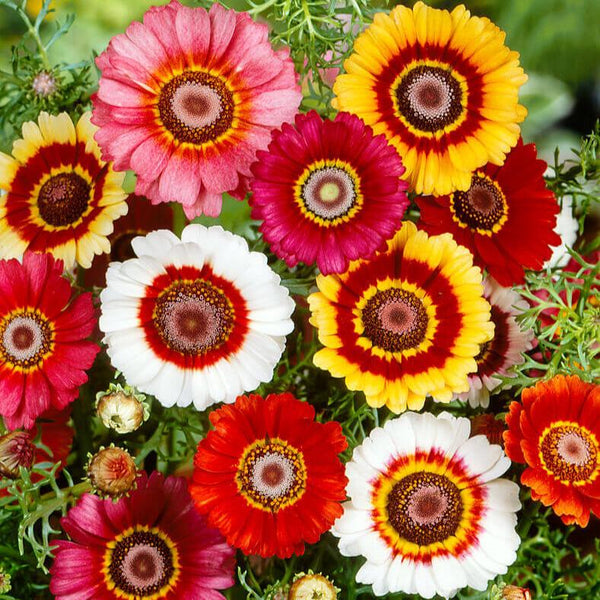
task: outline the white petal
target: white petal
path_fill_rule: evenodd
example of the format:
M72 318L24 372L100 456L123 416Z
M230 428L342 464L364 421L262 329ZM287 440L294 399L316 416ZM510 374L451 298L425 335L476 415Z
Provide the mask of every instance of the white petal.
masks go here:
M387 574L387 582L390 592L397 592L401 591L408 594L416 593L416 589L414 579L415 565L414 561L402 556L396 556L393 561Z
M422 563L416 563L415 568L415 585L417 594L424 598L431 598L435 595L437 591L435 583L433 579L430 567Z
M147 235L135 237L131 242L132 247L136 255L139 257L143 255L152 256L159 258L163 256L172 246L180 241L174 233L169 230L158 230L148 233Z
M445 597L450 597L454 595L457 590L466 587L468 584L467 576L460 563L453 555L439 555L433 557L431 566L434 578L436 582L439 594Z
M384 426L384 430L387 431L396 448L396 456L408 456L415 453L415 445L416 445L414 432L409 421L401 418L392 419L387 421Z
M504 479L495 479L482 485L488 492L485 502L489 508L506 512L515 512L521 508L521 504L519 500L519 486L514 482Z
M505 456L501 446L490 444L486 437L482 435L476 435L468 440L458 448L455 454L455 459L462 459L470 475L477 478L481 481L488 481L497 478L507 470L510 466L510 460Z

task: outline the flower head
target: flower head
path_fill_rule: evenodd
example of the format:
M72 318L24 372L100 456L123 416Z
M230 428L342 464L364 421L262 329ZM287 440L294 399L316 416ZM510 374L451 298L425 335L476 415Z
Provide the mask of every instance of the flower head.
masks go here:
M493 332L489 305L482 295L481 271L472 265L472 258L467 249L457 245L449 235L430 237L407 221L401 230L388 244L387 251L378 253L371 261L353 261L345 273L339 275L319 276L316 281L320 291L308 298L312 314L311 323L318 328L319 338L325 347L315 354L314 361L317 366L329 370L334 377L344 377L349 390L363 390L371 406L387 405L394 412L421 408L428 394L438 401L449 402L454 393L467 392L468 386L467 375L477 369L475 358L481 345L491 339Z
M286 600L336 600L338 591L329 579L319 573L310 573L306 574L302 574L295 576Z
M600 404L600 386L584 382L575 376L558 375L547 381L539 381L534 387L523 389L521 403L515 401L510 406L510 411L506 418L508 429L504 434L506 452L511 460L528 465L521 477L521 483L531 488L532 498L552 508L565 524L575 523L583 527L588 524L591 512L600 517Z
M149 407L145 400L145 395L137 393L134 389L129 386L124 387L119 384L113 384L111 383L107 391L99 392L96 396L96 410L103 423L107 428L114 429L117 433L124 434L135 431L145 421L149 418Z
M430 598L437 594L447 598L466 585L484 591L490 579L504 572L515 559L520 540L514 529L517 521L515 513L520 507L517 484L499 477L511 464L499 446L491 445L484 436L469 437L469 420L444 414L437 416L409 412L373 430L361 445L355 448L352 459L346 466L350 501L345 504L343 516L336 521L331 533L340 538L339 551L345 556L363 556L367 559L357 573L357 582L372 584L375 595L399 592Z
M124 34L116 35L95 62L102 73L97 94L94 98L94 121L100 128L96 137L106 156L115 161L116 169L133 169L137 175L136 192L151 199L153 203L178 201L190 218L202 213L214 216L219 215L223 191L243 198L256 151L267 147L271 131L294 117L302 97L288 50L274 51L270 44L266 25L254 23L248 14L227 10L215 2L208 13L204 8L188 8L173 0L167 6L153 7L145 13L143 23L133 22Z
M93 455L89 454L89 459L86 469L87 476L95 492L104 497L119 498L128 494L134 485L138 472L134 460L126 450L112 445L101 449Z
M447 194L457 189L468 190L473 171L488 162L500 165L511 147L516 144L520 130L517 124L525 118L526 111L518 102L518 89L527 79L518 61L518 55L503 45L505 34L486 18L472 17L463 4L451 12L431 8L418 1L413 9L398 5L389 15L377 12L371 25L354 41L354 53L343 63L346 73L339 76L334 84L335 108L359 115L377 134L384 133L402 156L410 186L418 193Z
M61 410L78 396L80 386L87 381L86 369L90 368L99 349L97 345L85 339L92 333L95 323L91 294L87 293L75 296L69 282L62 276L63 263L49 255L26 252L21 263L15 259L0 261L0 412L8 428L32 427L36 418L51 407Z
M31 434L26 431L13 431L1 436L0 437L0 476L12 479L18 477L20 466L28 470L33 465L35 454L35 447L32 441Z
M127 381L145 393L152 394L165 406L194 404L201 411L214 402L233 402L238 394L255 389L262 382L270 381L284 347L285 337L294 328L290 317L295 307L287 289L280 285L280 278L268 267L265 255L250 251L244 239L215 226L208 228L193 223L183 230L181 240L168 230L161 230L133 239L132 245L137 257L121 263L112 263L107 272L107 286L101 294L100 329L106 334L105 339L113 366L122 372Z
M263 220L260 229L274 252L292 266L299 261L309 264L316 262L321 273L344 272L350 260L371 257L399 227L408 202L405 192L407 184L400 178L404 172L401 160L394 148L388 144L384 136L373 136L372 130L354 115L339 112L334 121L322 120L315 111L296 117L295 128L287 124L274 133L268 152L259 151L252 169L255 177L251 184L252 218Z
M194 509L184 478L164 477L155 471L148 477L145 473L139 478L137 488L130 495L115 502L111 499L103 499L86 493L61 521L64 531L71 537L70 541L58 540L51 575L50 590L57 600L70 600L74 598L159 598L163 600L180 600L187 598L225 599L217 590L229 587L233 584L234 552L224 541L219 532L207 527L205 521Z
M90 113L85 113L75 126L66 112L54 117L42 111L36 123L30 122L23 124L23 138L13 142L13 157L0 152L0 188L8 193L0 196L0 257L5 258L20 257L26 249L38 252L48 252L63 260L66 268L71 268L76 262L84 268L90 267L94 255L111 251L107 236L112 232L114 220L127 213L126 195L121 186L124 176L113 171L112 166L101 160L99 148L93 138L96 129L90 122Z
M346 479L338 455L347 445L339 424L334 422L322 424L314 421L314 407L287 394L270 395L265 399L255 395L239 397L235 403L212 412L209 417L215 429L200 441L194 461L194 473L190 491L200 512L207 515L208 523L221 531L231 545L239 548L246 554L255 554L265 557L276 555L282 558L304 553L304 543L315 543L341 513L341 502L345 497Z
M524 281L524 269L540 270L552 254L552 246L562 243L559 235L554 231L559 205L553 193L546 186L543 176L547 164L537 158L535 145L520 143L509 153L504 164L499 167L491 163L476 171L466 189L441 197L423 197L416 199L422 214L418 225L430 234L451 233L458 243L468 248L474 255L476 264L485 269L504 287ZM534 228L536 235L528 235Z

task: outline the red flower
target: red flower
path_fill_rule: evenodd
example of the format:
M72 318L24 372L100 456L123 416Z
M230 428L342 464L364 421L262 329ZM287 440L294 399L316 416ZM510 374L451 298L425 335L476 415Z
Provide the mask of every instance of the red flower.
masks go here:
M520 142L509 154L503 166L498 167L490 163L473 174L470 188L466 191L458 191L448 196L435 197L431 196L416 198L421 212L420 227L432 235L450 232L458 243L470 249L475 258L475 263L489 272L501 285L507 286L524 281L524 268L538 270L542 269L544 263L552 254L552 247L561 244L560 236L553 231L560 208L554 194L546 187L543 175L547 165L544 161L537 159L535 144L524 145Z
M558 375L548 381L540 381L534 387L523 390L521 403L513 401L506 419L508 430L504 434L505 450L511 460L529 465L521 475L521 482L531 488L532 498L552 507L555 513L567 524L576 523L584 528L588 524L591 512L600 516L600 386L582 382L578 377Z
M80 386L87 381L86 369L90 368L100 347L85 339L92 333L95 323L91 294L87 293L75 297L68 281L62 277L63 263L50 255L25 252L22 264L17 260L0 261L0 413L9 429L21 427L30 428L38 416L51 407L61 410L78 396Z
M286 393L262 398L256 395L240 396L233 405L225 406L211 413L210 420L215 428L200 442L194 462L195 468L190 490L198 509L207 516L209 525L216 527L224 534L230 544L239 548L245 553L268 557L274 555L284 558L303 553L305 543L315 543L342 513L341 501L345 499L346 479L343 466L337 455L348 446L339 426L336 422L314 423L315 412L312 406Z

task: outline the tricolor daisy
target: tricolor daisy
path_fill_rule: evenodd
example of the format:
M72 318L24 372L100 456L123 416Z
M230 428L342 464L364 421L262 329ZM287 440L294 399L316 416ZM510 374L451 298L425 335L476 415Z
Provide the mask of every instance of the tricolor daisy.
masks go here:
M505 572L515 559L520 540L515 530L517 521L515 513L520 507L518 485L505 479L498 479L511 465L500 446L490 444L484 436L469 437L470 427L468 419L441 415L407 413L373 430L367 439L354 450L353 458L346 466L350 501L345 504L343 516L336 521L331 533L340 538L339 551L345 556L364 556L366 561L357 573L357 582L371 584L376 595L399 592L430 598L437 594L447 598L466 585L484 591L490 579Z
M591 513L600 517L600 386L583 382L576 376L558 375L547 381L540 381L534 387L523 389L521 403L514 401L506 418L508 429L504 434L506 452L511 460L528 465L521 477L521 482L531 488L532 498L552 508L567 525L575 523L582 527L587 526Z
M233 402L240 393L253 390L262 382L270 381L285 344L285 336L293 330L291 316L294 306L287 289L280 285L280 278L268 267L266 256L249 250L245 240L216 226L208 228L194 223L183 230L181 240L168 230L159 230L133 240L131 245L137 257L121 263L111 263L106 275L107 286L101 293L100 329L106 334L107 351L114 367L121 371L129 384L148 394L152 394L165 406L194 404L201 411L214 402Z
M254 23L248 14L227 10L215 2L208 13L204 8L188 8L173 0L166 6L153 7L145 13L143 23L133 22L124 34L116 35L95 62L102 73L97 94L94 98L94 122L101 128L96 137L106 156L115 161L115 167L121 170L132 169L137 173L136 192L151 199L153 203L178 201L190 218L203 213L213 216L219 215L223 191L243 198L257 149L266 149L272 130L293 119L302 98L288 49L274 51L269 42L267 25Z
M408 185L400 177L405 173L400 157L384 136L373 136L372 130L354 115L339 112L334 121L322 120L315 111L296 117L295 127L285 123L280 131L275 131L268 152L259 151L252 169L255 178L251 183L252 195L250 199L253 219L263 220L260 229L274 253L293 266L299 261L309 264L315 263L323 274L345 271L350 260L369 258L399 229L408 201L405 191Z
M48 252L63 260L66 268L71 268L76 262L84 268L89 267L95 254L107 253L111 250L107 237L113 230L113 221L127 213L126 195L121 186L125 174L114 172L111 165L101 160L100 151L93 137L96 128L90 123L90 113L85 113L75 126L66 112L54 117L42 111L37 122L26 122L22 129L23 138L13 143L12 157L0 152L0 190L6 190L6 194L0 194L0 257L5 258L20 257L26 249L38 252Z
M224 596L215 590L229 588L233 583L234 551L224 541L218 531L207 527L205 521L195 509L183 478L163 476L155 471L149 478L144 473L138 480L136 489L116 502L86 493L60 522L71 540L56 540L55 558L51 571L50 590L57 600L127 600L142 599L181 600L185 599L224 600Z
M492 339L494 326L490 319L490 306L483 296L480 270L472 265L472 256L466 248L457 245L449 235L430 237L407 221L389 244L386 251L376 254L372 260L352 262L346 272L339 275L318 276L317 282L320 292L312 294L308 299L312 314L311 323L318 328L319 341L326 347L315 354L314 361L316 365L329 371L335 377L344 377L348 389L364 391L369 404L377 407L386 405L394 412L421 408L428 394L442 403L450 401L454 393L466 392L468 388L467 376L478 368L474 358L480 351L480 345Z
M339 76L334 84L335 108L357 114L378 133L384 133L402 156L410 186L418 193L448 194L457 189L468 190L472 171L488 162L500 165L508 152L517 142L520 130L517 124L525 118L526 111L518 102L518 89L527 79L518 61L518 54L503 45L505 34L486 18L472 17L463 4L451 12L431 8L418 1L413 9L398 5L389 15L377 12L371 25L354 41L354 53L343 63L346 73Z
M50 408L62 409L78 397L80 386L88 380L85 371L90 368L99 350L98 345L85 339L93 332L96 321L90 292L74 297L72 287L63 275L63 263L50 255L25 252L22 263L15 259L0 261L0 412L8 428L13 429L18 427L31 428L36 418Z
M315 411L312 406L286 393L278 395L239 397L234 405L223 407L211 413L209 418L214 427L200 443L194 461L194 474L190 489L198 509L207 516L209 525L217 527L231 545L239 548L246 554L286 558L294 554L303 554L305 543L316 543L342 512L340 502L346 498L344 468L337 455L348 447L340 426L337 422L319 423L314 421Z

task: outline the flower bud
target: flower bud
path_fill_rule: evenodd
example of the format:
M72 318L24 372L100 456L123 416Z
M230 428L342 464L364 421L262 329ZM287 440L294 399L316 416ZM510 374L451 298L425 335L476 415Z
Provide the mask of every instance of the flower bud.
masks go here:
M502 594L501 598L504 600L531 600L532 598L530 591L526 588L519 587L512 585L506 585L502 590Z
M302 574L294 580L289 591L288 600L337 600L337 590L327 578L320 574L310 574Z
M34 78L31 85L36 94L41 97L47 97L53 94L57 89L57 81L53 75L45 71L40 71Z
M29 469L33 464L35 452L35 447L32 442L30 433L26 431L14 431L0 437L0 476L7 477L13 479L17 478L19 474L19 467L23 467Z
M11 589L11 575L5 572L3 568L0 567L0 594L7 594Z
M110 384L108 392L99 392L96 397L96 406L98 415L106 427L113 429L118 433L122 434L129 433L136 430L149 416L149 409L143 394L136 393L135 390L128 386L123 387L119 384Z
M94 455L89 455L89 461L86 470L88 479L92 485L93 490L101 496L116 499L126 495L133 487L137 474L137 469L134 461L128 452L124 449L112 445L107 448L102 448Z

